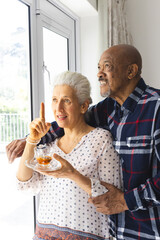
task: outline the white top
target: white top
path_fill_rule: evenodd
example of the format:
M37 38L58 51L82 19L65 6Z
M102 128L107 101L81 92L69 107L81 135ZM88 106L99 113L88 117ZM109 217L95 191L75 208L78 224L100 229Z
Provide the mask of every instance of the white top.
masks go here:
M32 190L33 195L40 193L39 207L38 218L37 217L38 222L45 224L53 224L57 226L70 228L71 229L93 234L106 238L109 236L108 232L107 215L96 212L96 208L88 202L89 195L72 181L68 179L62 178L57 179L49 176L41 175L35 171L32 178L26 182L22 182L18 181L18 190ZM115 151L112 144L112 138L110 132L100 128L96 128L83 137L71 153L65 154L57 145L57 140L51 143L50 146L54 148L54 152L70 162L74 168L78 170L82 174L90 178L92 183L92 196L96 196L105 192L106 192L106 188L100 184L99 180L113 184L120 189L122 185L122 178L118 154Z

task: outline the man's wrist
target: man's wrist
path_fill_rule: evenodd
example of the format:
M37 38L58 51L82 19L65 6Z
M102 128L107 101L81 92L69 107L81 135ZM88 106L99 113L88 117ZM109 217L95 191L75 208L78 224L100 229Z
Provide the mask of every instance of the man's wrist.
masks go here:
M129 209L126 202L124 196L124 192L122 195L122 199L124 210L124 211L129 210Z

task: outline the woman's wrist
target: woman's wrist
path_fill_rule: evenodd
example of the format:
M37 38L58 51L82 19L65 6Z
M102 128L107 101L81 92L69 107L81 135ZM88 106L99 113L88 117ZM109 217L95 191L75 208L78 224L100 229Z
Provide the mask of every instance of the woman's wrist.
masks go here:
M75 169L73 168L69 175L69 179L75 181L79 178L81 174Z
M37 140L31 138L29 134L26 139L26 142L32 145L36 145L35 146L41 141L41 139L37 139Z
M90 178L83 175L75 169L74 170L70 176L69 178L75 182L76 182L77 186L78 184L79 186L80 187L90 195L91 195L91 182Z

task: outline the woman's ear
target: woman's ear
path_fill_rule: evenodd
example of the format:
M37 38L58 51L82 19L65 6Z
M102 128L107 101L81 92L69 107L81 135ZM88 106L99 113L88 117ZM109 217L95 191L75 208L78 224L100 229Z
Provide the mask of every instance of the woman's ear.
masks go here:
M87 100L82 104L81 105L81 113L84 114L85 114L88 109L89 105L89 100Z
M129 64L128 71L128 79L132 79L137 75L138 71L138 65L136 64L131 64L130 66Z

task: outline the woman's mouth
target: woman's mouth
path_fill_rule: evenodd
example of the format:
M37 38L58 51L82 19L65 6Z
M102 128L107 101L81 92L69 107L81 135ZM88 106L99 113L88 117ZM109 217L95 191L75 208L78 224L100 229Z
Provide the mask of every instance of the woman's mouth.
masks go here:
M67 117L68 116L62 115L57 115L57 118L60 120L65 120Z

